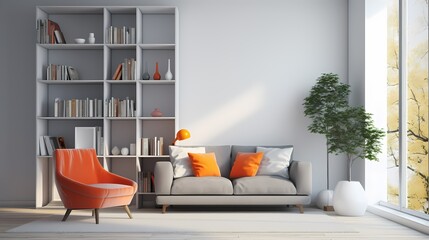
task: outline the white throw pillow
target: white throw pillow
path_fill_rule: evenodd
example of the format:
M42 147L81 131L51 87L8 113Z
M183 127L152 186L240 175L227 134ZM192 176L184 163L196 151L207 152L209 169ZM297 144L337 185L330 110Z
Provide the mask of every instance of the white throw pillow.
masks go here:
M273 175L280 176L285 178L289 178L288 172L288 168L293 150L293 147L285 148L273 148L257 147L257 152L263 152L264 156L260 164L258 171L256 175Z
M174 175L174 178L179 178L188 176L192 176L194 175L188 154L189 152L194 153L205 153L205 147L187 147L171 146L169 147L170 153L170 160L172 163Z

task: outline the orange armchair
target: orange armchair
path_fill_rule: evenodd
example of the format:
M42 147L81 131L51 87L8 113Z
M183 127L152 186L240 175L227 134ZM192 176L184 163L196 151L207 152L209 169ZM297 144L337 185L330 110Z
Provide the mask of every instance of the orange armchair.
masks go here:
M67 210L62 220L65 222L72 210L77 209L92 209L95 216L96 224L99 224L99 209L118 206L124 206L129 218L133 218L128 207L137 189L137 185L134 181L106 171L101 165L97 157L95 149L58 149L55 151L56 167L55 175L56 177L56 183L59 194L64 206Z

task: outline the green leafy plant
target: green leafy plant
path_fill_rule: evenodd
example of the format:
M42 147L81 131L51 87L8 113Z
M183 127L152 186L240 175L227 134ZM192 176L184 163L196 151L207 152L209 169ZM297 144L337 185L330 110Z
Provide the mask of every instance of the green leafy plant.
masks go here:
M329 73L325 73L318 78L316 83L312 88L308 97L304 98L304 114L312 119L312 123L308 126L308 130L313 133L322 134L327 136L331 130L336 126L334 119L331 119L336 113L347 108L348 106L348 98L350 91L350 86L347 84L341 83L337 74ZM329 153L333 153L330 149L330 141L328 137L326 137L327 155L327 189L329 189Z
M364 107L348 107L342 111L336 112L330 119L331 123L336 125L328 132L327 137L329 140L329 152L336 153L336 154L343 153L347 155L348 163L348 180L351 181L351 169L355 160L360 159L365 159L378 161L377 154L381 152L381 140L385 134L382 130L375 127L371 113L366 113Z
M384 131L375 127L371 114L365 112L364 107L350 107L348 103L348 98L350 91L350 85L340 82L337 74L329 73L324 73L318 80L311 90L309 96L304 99L304 114L312 119L312 123L308 126L308 130L313 133L322 134L326 136L327 158L327 187L329 190L329 154L332 153L338 154L345 153L349 162L348 167L348 179L351 180L351 167L356 159L378 160L376 155L381 152L381 140L384 135Z

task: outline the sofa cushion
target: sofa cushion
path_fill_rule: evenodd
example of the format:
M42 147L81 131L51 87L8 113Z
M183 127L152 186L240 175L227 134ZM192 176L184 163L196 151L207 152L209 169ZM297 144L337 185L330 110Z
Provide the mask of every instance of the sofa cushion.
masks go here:
M176 179L173 182L171 192L172 195L204 195L208 194L217 195L232 195L233 191L232 184L230 180L226 178L222 177L186 177L182 178Z
M216 176L220 177L220 171L216 161L216 158L215 153L211 152L212 153L188 153L191 163L194 175L197 177L212 176Z
M296 189L294 185L290 180L277 176L256 176L252 177L245 177L232 180L234 195L296 195Z
M264 154L263 158L260 164L258 171L256 175L267 175L271 176L275 175L286 178L289 178L288 169L293 149L292 147L284 148L275 148L257 147L256 152L263 152Z
M206 152L204 147L187 147L173 146L169 146L170 161L172 162L173 170L174 174L174 178L178 178L188 176L193 176L193 172L191 164L189 158L188 154L189 152L196 153L204 153Z
M232 166L238 152L256 152L257 146L252 146L236 145L232 145L231 148L231 162L232 160L231 166ZM259 147L276 148L289 148L294 146L292 145L279 145L277 146L261 146ZM293 159L292 156L294 155L291 155L291 159Z
M216 161L221 173L221 176L224 177L228 178L230 173L231 167L231 159L230 161L231 153L231 146L229 145L223 145L219 146L192 146L195 147L204 147L206 153L213 152L214 152L216 157Z
M261 152L257 152L259 153L238 153L235 160L231 170L230 177L231 179L243 177L248 177L255 176L258 170L260 164L263 157L263 153Z

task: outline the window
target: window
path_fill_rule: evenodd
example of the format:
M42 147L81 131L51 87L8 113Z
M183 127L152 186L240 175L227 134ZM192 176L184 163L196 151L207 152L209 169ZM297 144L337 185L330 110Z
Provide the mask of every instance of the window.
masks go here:
M428 112L429 108L428 57L428 0L389 0L388 13L387 59L388 63L387 96L387 205L409 213L429 219L429 204L428 199L429 185L428 136L429 119Z

